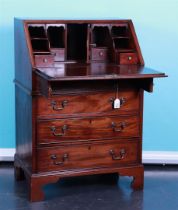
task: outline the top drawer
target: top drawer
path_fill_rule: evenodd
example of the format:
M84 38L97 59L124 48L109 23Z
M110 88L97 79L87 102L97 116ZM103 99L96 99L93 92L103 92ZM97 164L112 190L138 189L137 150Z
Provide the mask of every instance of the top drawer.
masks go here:
M54 96L50 98L41 97L37 97L37 115L40 116L50 115L63 114L69 114L96 113L105 113L122 114L126 114L129 112L138 112L139 108L139 92L137 91L127 90L129 91L121 91L118 93L118 97L120 100L120 108L116 109L113 108L114 98L115 100L115 93L111 92L86 93L88 94L81 93L77 95L64 95Z

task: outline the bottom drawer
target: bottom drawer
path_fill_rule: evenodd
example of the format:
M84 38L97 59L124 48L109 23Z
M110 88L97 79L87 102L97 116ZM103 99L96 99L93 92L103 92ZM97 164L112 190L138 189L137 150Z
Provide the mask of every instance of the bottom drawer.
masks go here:
M124 164L133 164L137 162L139 157L138 150L138 141L134 140L127 141L123 141L117 140L120 142L108 143L104 143L79 145L62 146L58 147L46 148L42 148L38 149L38 159L37 168L38 172L42 172L53 171L73 169L86 168L106 167L117 166L121 166Z

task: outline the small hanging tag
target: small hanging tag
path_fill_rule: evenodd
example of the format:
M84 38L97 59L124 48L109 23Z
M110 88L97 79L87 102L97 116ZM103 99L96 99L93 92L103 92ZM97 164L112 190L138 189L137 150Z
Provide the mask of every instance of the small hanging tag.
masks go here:
M119 109L120 107L120 99L118 98L117 97L114 101L114 109Z

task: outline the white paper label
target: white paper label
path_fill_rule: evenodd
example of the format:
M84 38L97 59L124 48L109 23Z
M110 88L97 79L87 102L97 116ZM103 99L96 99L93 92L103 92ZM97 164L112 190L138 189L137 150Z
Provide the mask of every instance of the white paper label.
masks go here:
M120 107L120 99L116 98L114 101L114 109L119 109Z

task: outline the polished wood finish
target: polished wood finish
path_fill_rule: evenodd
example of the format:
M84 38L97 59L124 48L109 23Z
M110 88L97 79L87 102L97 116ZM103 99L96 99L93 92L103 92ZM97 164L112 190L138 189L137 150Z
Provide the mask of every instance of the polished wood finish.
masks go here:
M50 82L53 82L61 80L63 81L84 80L94 80L92 79L99 80L105 80L110 79L108 80L125 79L144 79L148 78L165 77L165 74L143 66L135 65L119 65L103 63L99 63L94 65L89 65L81 63L77 64L71 64L65 63L63 64L59 63L61 64L56 64L56 67L50 68L40 68L36 69L36 74ZM128 54L126 54L126 59L128 56Z
M153 78L165 77L165 74L145 67L142 55L133 25L131 20L25 20L15 19L15 65L16 71L15 76L16 100L16 150L14 166L16 179L20 180L26 177L28 184L30 201L38 201L44 199L43 185L56 182L63 177L87 175L92 174L114 173L133 177L132 189L143 189L144 174L142 162L142 133L143 111L143 90L153 92ZM116 109L116 99L119 99L119 104Z

